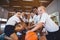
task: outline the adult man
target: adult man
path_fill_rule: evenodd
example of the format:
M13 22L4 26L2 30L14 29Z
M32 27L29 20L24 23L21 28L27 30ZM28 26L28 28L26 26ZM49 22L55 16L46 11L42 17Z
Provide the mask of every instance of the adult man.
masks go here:
M36 26L36 27L29 31L34 31L38 30L38 29L43 27L43 25L48 32L47 39L48 40L60 40L58 36L60 36L59 33L59 28L52 20L46 12L46 8L44 6L40 6L39 8L38 6L38 12L41 16L41 18L39 22Z

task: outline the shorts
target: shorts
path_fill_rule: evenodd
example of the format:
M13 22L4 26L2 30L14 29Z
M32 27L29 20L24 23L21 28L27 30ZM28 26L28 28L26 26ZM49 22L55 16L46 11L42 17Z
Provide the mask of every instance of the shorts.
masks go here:
M4 31L5 35L9 37L10 37L11 34L15 33L15 29L14 31L15 27L15 26L10 25L6 25Z
M46 35L47 40L60 40L60 27L59 30L55 32L48 32L48 35Z

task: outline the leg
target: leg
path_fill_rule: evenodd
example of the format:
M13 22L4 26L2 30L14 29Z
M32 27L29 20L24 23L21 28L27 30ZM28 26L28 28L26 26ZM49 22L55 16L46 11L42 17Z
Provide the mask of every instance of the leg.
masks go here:
M56 34L56 40L60 40L60 29Z
M40 35L40 40L47 40L45 35L41 36Z
M18 38L16 34L14 33L10 35L10 38L12 38L12 40L18 40Z
M48 33L47 37L46 35L47 40L56 40L56 33L55 32L50 32L52 33Z

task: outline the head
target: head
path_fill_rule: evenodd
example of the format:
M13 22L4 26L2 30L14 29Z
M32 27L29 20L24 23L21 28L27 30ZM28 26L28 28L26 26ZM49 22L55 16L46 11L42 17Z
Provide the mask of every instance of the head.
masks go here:
M15 26L15 31L19 32L20 31L24 29L24 27L20 24L22 23L17 23Z
M17 23L15 26L15 31L17 31L17 32L22 30L23 29L23 25L22 27L20 23Z
M26 12L22 12L21 14L23 18L25 14L25 13Z
M39 8L38 6L38 14L42 14L42 13L46 12L46 8L44 6L40 6Z
M17 13L16 11L16 16L19 17L20 17L21 13L18 11Z
M30 16L31 14L32 18L34 15L35 14L31 12Z
M37 7L33 7L32 10L33 13L37 14Z

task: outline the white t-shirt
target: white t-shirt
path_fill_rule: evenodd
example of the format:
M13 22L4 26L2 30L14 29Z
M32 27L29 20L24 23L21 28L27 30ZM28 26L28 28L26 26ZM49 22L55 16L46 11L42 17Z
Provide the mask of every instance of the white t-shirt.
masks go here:
M25 18L22 18L24 22L33 22L33 18L30 16L29 20Z
M22 18L24 22L28 22L28 19L24 18Z
M15 15L10 18L9 19L6 24L7 25L13 25L13 26L17 23L21 22L19 18Z
M45 23L44 24L45 29L49 32L54 32L59 30L58 24L57 26L52 20L47 13L43 13L41 17L40 23L41 22Z
M34 15L33 20L34 20L34 24L37 24L38 23L40 19L40 15Z
M21 35L23 34L19 32L15 33L20 36Z
M33 22L34 21L32 17L30 16L29 22Z

